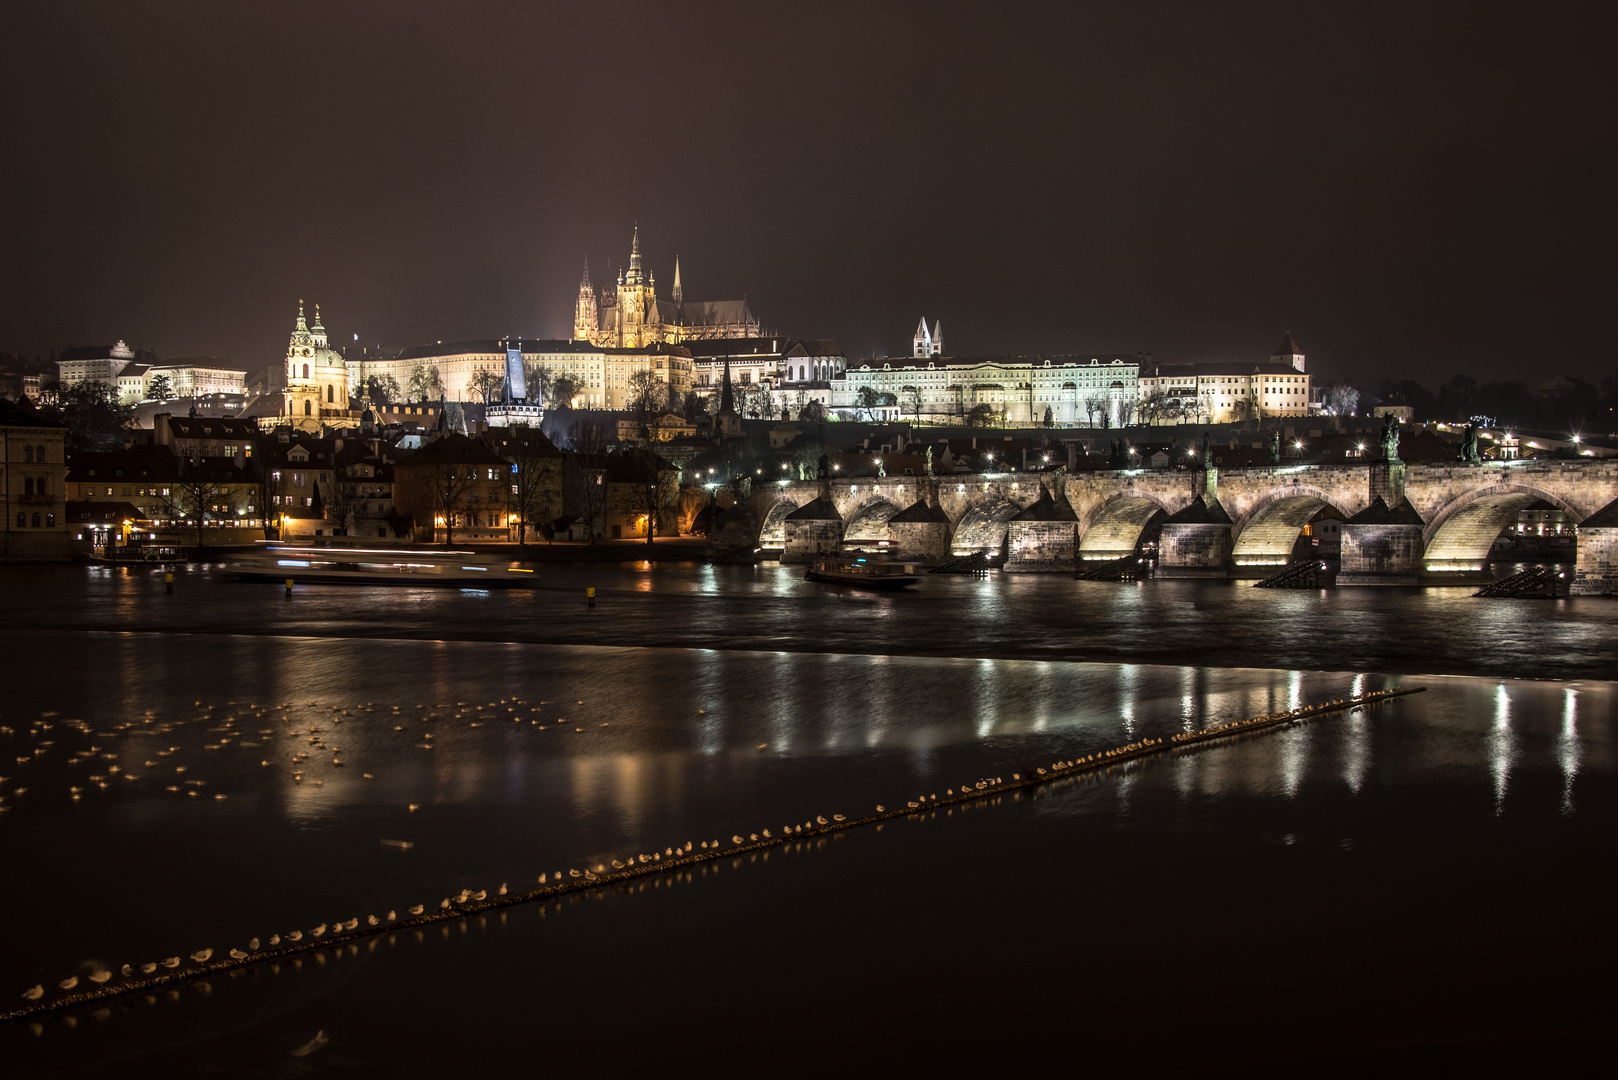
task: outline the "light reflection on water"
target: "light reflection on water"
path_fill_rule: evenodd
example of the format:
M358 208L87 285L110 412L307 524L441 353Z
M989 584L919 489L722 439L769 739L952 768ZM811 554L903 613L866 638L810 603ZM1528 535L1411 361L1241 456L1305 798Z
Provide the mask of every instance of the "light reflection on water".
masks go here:
M85 957L113 964L445 895L686 841L778 826L816 813L861 812L878 803L1192 728L1399 681L1365 671L1071 663L1035 651L1030 659L792 651L760 636L755 648L636 648L387 638L141 633L8 633L2 643L20 671L78 670L97 677L20 680L0 721L18 726L18 740L54 739L46 755L6 774L28 770L30 791L0 817L0 840L13 864L50 886L0 894L0 917L34 931L8 943L13 978L47 981L71 972ZM485 992L500 989L507 967L557 966L585 975L601 958L666 955L670 972L685 938L768 943L772 962L797 972L805 999L849 996L847 965L900 948L911 928L937 910L931 949L969 967L972 936L962 926L991 926L1017 955L1086 928L1162 924L1187 904L1219 910L1249 882L1357 895L1409 897L1436 858L1445 875L1485 876L1519 905L1561 889L1556 873L1577 873L1551 861L1531 891L1501 880L1502 825L1531 835L1549 853L1575 846L1590 830L1606 835L1615 754L1613 685L1434 678L1427 693L1333 719L1166 756L1031 795L780 851L745 867L599 896L550 911L569 916L565 935L530 933L543 919L472 921L427 936L456 948L401 952L392 945L311 960L298 989L263 987L274 980L230 980L242 1009L274 1015L342 970L364 993L351 995L347 1025L390 1023L390 984L442 997L469 977ZM1350 971L1358 962L1340 927L1365 915L1356 909L1289 922L1287 969ZM73 802L66 795L89 770L66 759L88 745L110 748L145 775ZM342 750L344 768L305 766L306 783L294 782L288 757L310 744L285 732L318 726ZM1199 968L1237 972L1260 947L1249 935L1199 941ZM1128 934L1091 957L1120 976L1146 960ZM1303 977L1324 1013L1357 1000L1334 980ZM97 734L83 737L58 722L42 737L26 726L45 711L84 717ZM168 794L176 763L228 800ZM512 697L543 701L544 731L505 712ZM687 996L647 970L636 983L663 1001ZM1074 992L1068 979L1025 974L1052 1001ZM202 1021L193 989L167 1010L179 1023ZM238 716L242 738L218 751L217 717ZM158 713L161 736L121 733L116 726ZM463 1021L481 1045L512 1047L509 1036ZM147 1032L141 1012L115 1018L122 1037ZM797 584L765 573L752 581L765 595ZM719 990L713 1009L745 1012L749 1002ZM1372 855L1342 880L1329 860ZM738 987L751 985L741 955L725 959ZM611 1037L585 1015L572 1019L578 1034ZM562 617L586 625L590 617L574 596ZM409 852L380 848L380 838L411 839ZM902 959L898 967L925 969L930 953ZM691 955L686 970L717 964L712 956ZM495 593L487 606L531 604ZM122 904L107 905L107 883L115 880ZM839 969L816 975L816 963L837 957Z

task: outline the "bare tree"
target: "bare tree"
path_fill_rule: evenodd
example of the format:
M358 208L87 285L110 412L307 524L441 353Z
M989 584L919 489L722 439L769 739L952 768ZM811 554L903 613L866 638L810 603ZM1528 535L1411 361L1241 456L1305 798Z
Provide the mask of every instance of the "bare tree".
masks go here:
M255 465L249 490L249 508L257 514L266 540L271 539L278 520L278 507L285 488L281 471L275 465L267 447L261 444L254 456Z
M608 489L606 481L607 451L613 441L602 423L595 421L578 421L568 429L568 442L572 452L564 467L564 485L566 494L586 526L587 535L591 543L595 543L597 521L604 521L608 498Z
M1137 406L1137 400L1126 394L1115 397L1115 414L1118 427L1130 427L1134 422Z
M562 460L538 430L514 429L515 434L505 442L502 448L510 463L511 507L518 519L519 543L526 544L526 532L529 527L544 522L546 505L560 493Z
M240 498L228 481L222 482L219 473L231 467L216 462L183 460L179 461L179 477L172 485L162 504L162 512L173 521L193 521L196 529L196 544L199 549L204 545L204 528L208 520L233 519Z
M324 518L332 527L332 536L349 535L361 502L360 487L341 467L331 473L331 480L323 487L317 484L316 493L322 504Z
M912 417L913 421L919 422L920 413L923 406L923 392L919 386L906 386L900 391L899 402L901 414L909 412Z
M633 482L630 486L630 502L633 510L644 516L647 522L646 539L649 547L655 543L660 517L676 505L678 498L678 470L650 450L631 451L629 459Z
M757 419L764 415L769 396L761 385L749 383L735 386L734 393L737 411L741 416Z
M476 477L476 469L470 465L447 463L438 463L431 466L429 481L432 486L433 508L435 517L442 517L445 529L445 545L453 545L453 531L461 515L467 513Z
M1353 414L1358 405L1360 394L1357 388L1346 384L1332 384L1323 389L1323 400L1328 409L1335 415L1343 416Z
M1172 411L1170 399L1160 387L1154 387L1139 399L1137 410L1143 423L1155 423L1167 417Z
M627 384L628 397L627 406L642 422L648 422L660 412L666 410L668 399L668 384L655 372L649 369L633 371L628 377Z
M501 396L504 384L503 373L487 367L481 367L474 372L469 381L469 388L487 407Z
M1087 416L1092 427L1098 426L1107 429L1112 428L1114 419L1113 403L1114 399L1111 392L1104 390L1094 390L1084 396L1083 403Z

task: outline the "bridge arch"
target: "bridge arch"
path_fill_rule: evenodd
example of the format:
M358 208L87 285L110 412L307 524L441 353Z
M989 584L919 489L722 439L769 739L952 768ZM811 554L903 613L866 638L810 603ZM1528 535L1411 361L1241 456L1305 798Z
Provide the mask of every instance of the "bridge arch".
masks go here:
M981 551L993 556L1004 552L1010 520L1023 510L1017 503L1002 498L972 506L964 513L955 527L950 546L952 554L963 555Z
M1558 496L1536 487L1514 483L1497 483L1471 490L1457 497L1438 511L1424 530L1423 573L1487 570L1489 552L1500 532L1516 518L1518 512L1541 500L1565 512L1575 524L1585 516Z
M844 541L875 542L888 539L887 521L902 508L880 495L866 501L850 515L844 529Z
M785 548L785 518L792 512L798 508L798 504L783 498L771 506L765 517L760 531L759 546L765 548Z
M1156 496L1134 488L1109 498L1090 512L1081 524L1080 559L1103 559L1120 558L1134 553L1149 522L1158 514L1168 515L1168 508Z
M1288 562L1302 529L1323 509L1329 508L1345 518L1347 514L1321 489L1304 486L1290 486L1269 491L1234 525L1231 559L1236 566L1282 565Z

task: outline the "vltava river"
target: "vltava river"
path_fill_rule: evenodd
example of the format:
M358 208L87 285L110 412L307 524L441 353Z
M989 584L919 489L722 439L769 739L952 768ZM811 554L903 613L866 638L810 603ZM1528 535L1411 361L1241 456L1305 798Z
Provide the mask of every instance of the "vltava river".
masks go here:
M1365 689L1422 684L1429 692L1343 717L1144 762L1113 774L716 864L706 871L387 938L0 1030L6 1075L140 1073L458 1075L520 1063L631 1070L689 1055L731 1072L803 1072L835 1062L887 1068L1072 1066L1107 1074L1169 1070L1316 1071L1329 1064L1547 1062L1611 1034L1600 982L1614 957L1606 866L1617 811L1611 655L1618 605L1607 601L1486 601L1461 590L1278 592L1207 583L1103 584L1031 577L929 578L912 594L879 597L806 584L792 569L658 565L543 569L535 590L488 593L300 587L294 597L193 572L166 596L158 575L78 568L0 571L7 692L0 708L0 844L11 885L0 894L7 993L69 977L393 909L679 844L874 807L1109 747Z

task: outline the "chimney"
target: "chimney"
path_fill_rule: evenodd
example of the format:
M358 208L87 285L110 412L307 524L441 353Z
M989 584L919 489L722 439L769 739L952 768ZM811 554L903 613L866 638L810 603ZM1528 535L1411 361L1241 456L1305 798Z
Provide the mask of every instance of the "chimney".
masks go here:
M169 423L172 413L159 413L154 416L154 429L155 439L158 445L170 445L172 441L172 434L169 427Z

